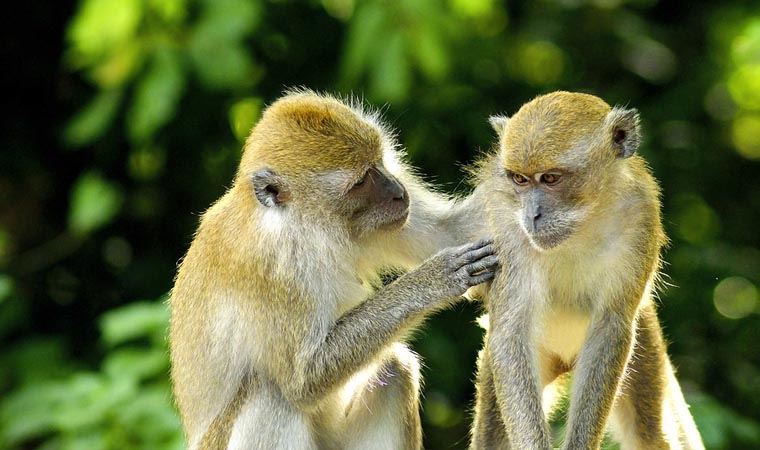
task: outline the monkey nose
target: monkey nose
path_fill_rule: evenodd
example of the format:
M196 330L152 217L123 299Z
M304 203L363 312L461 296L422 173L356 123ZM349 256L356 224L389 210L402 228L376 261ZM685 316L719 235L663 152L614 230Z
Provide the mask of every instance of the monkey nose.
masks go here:
M393 194L393 200L397 201L401 201L405 200L407 195L406 190L403 186L399 186L400 189L394 191Z
M537 231L540 225L540 220L542 216L543 215L539 212L535 212L532 216L531 227L531 231L533 232Z

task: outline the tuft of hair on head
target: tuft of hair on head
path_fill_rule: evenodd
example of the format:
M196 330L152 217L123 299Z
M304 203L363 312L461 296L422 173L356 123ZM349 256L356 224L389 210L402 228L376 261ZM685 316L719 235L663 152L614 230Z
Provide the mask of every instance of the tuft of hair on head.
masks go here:
M607 115L605 119L604 128L609 134L613 148L617 149L617 156L620 158L627 158L633 155L639 147L641 141L640 118L638 111L633 108L628 109L616 105Z
M488 118L489 123L496 133L499 138L503 136L506 130L508 124L509 118L507 115L493 115Z

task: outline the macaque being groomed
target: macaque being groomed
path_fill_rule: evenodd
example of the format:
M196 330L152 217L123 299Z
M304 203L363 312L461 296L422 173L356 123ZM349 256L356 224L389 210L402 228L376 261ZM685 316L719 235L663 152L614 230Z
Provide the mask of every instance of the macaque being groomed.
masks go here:
M493 235L502 267L487 292L488 330L479 360L476 409L471 448L536 450L553 449L545 416L551 408L550 398L542 404L543 390L566 372L573 371L568 418L562 449L582 450L599 448L608 425L623 449L704 449L703 443L685 402L666 351L653 300L660 266L660 250L667 241L661 225L659 187L643 159L635 154L641 138L637 111L611 106L593 95L559 92L541 96L524 105L512 118L494 117L490 120L499 137L498 149L482 161L475 170L479 182L476 191L487 221L486 231Z
M234 184L203 216L193 242L180 267L170 301L171 313L170 340L173 387L190 450L361 449L418 449L422 446L419 410L419 364L416 356L400 341L427 316L448 305L470 287L491 279L498 261L488 240L452 248L464 234L449 230L465 220L454 216L453 203L426 188L403 163L401 152L376 116L334 98L306 91L293 91L268 107L248 138ZM379 287L378 270L392 267L407 268L422 263L387 286Z

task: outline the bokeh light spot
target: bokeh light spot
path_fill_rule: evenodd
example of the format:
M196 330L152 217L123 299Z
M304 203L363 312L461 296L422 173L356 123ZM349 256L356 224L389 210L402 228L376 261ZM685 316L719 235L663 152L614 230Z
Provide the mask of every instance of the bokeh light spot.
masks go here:
M736 113L737 107L728 91L727 86L723 83L718 83L708 90L704 98L704 105L706 112L716 120L727 121L732 119Z
M492 12L494 4L494 0L450 0L449 2L452 10L462 17L482 17L487 16Z
M336 18L344 21L350 19L355 11L355 0L322 0L322 4L328 14Z
M656 41L649 39L636 40L623 54L623 64L630 70L648 81L655 83L662 83L671 79L676 73L677 60L675 54L666 46Z
M133 36L141 20L143 5L139 0L85 0L69 29L69 37L75 50L76 56L90 61L94 60Z
M564 72L565 64L565 56L562 50L553 43L546 41L534 41L526 44L521 47L518 53L517 61L520 72L525 80L530 84L537 86L549 85L558 81Z
M713 299L715 307L720 314L731 319L740 319L747 316L756 310L759 296L758 290L754 284L748 280L742 277L735 276L724 279L714 288Z
M720 226L718 217L714 210L700 197L694 194L682 194L674 200L676 213L675 218L677 235L684 240L693 244L699 244L708 241L716 236Z
M760 64L742 65L730 75L727 83L729 91L733 99L740 107L748 109L760 109Z
M132 247L127 240L121 237L114 236L109 238L104 242L102 250L103 259L113 267L119 269L123 269L131 263L133 255Z
M165 166L166 156L164 149L153 147L146 147L132 151L129 156L128 165L129 172L132 177L136 179L145 180L153 179L162 172Z
M448 428L453 426L462 421L462 416L461 412L454 408L446 396L438 392L431 392L425 400L424 412L428 421L434 425L441 428Z
M14 287L13 279L8 275L4 274L0 274L0 303L1 303L12 294Z
M263 101L259 98L253 97L249 97L240 100L233 104L229 112L230 125L235 136L240 142L245 141L253 126L260 116L263 105Z
M755 160L760 159L760 114L741 114L734 120L732 130L732 139L737 152L746 158Z

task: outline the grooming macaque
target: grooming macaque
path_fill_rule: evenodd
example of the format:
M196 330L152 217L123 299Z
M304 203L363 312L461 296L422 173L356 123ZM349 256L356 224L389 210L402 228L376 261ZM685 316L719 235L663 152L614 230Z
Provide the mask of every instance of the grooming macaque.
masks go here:
M420 449L419 364L415 355L401 342L406 334L430 314L446 306L472 286L492 279L497 259L488 240L452 248L465 233L451 231L465 220L454 216L452 202L426 188L401 161L402 154L376 116L332 98L302 91L289 93L268 108L248 138L238 172L231 188L204 214L194 240L181 265L171 297L171 356L174 391L190 449ZM420 265L382 288L377 271L392 267L407 268Z
M667 355L653 300L660 266L660 251L666 241L660 218L660 191L643 158L635 154L641 138L637 111L610 106L593 95L558 92L539 97L523 106L512 118L494 117L490 120L499 135L498 148L475 168L479 184L475 192L483 208L488 232L493 235L502 267L487 292L488 330L479 360L476 413L471 445L472 449L552 449L551 435L545 417L551 406L550 398L542 405L542 391L566 372L573 371L566 431L562 449L599 449L609 420L613 437L626 449L704 449Z

